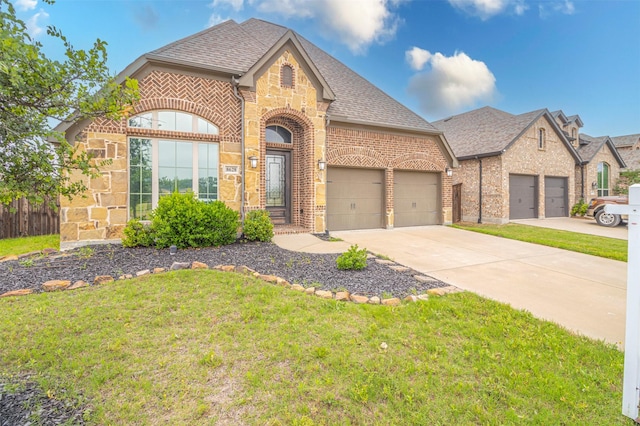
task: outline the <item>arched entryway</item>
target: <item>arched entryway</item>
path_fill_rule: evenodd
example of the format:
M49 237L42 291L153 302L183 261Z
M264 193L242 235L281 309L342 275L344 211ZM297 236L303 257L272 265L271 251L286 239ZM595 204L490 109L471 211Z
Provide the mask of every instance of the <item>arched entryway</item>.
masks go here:
M261 206L270 212L274 225L281 226L298 227L308 231L313 229L314 211L314 198L313 135L310 122L303 116L295 111L287 110L273 113L263 118L261 136L261 155L263 165L261 176Z

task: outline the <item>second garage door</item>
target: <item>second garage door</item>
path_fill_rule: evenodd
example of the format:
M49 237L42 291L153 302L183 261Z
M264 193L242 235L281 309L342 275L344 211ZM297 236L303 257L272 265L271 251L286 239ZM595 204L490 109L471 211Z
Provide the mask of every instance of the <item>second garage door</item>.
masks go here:
M357 229L380 228L384 226L384 172L380 170L348 168L335 168L329 167L327 178L327 226L330 231Z
M396 171L394 173L394 227L433 225L441 223L440 200L440 173L431 173L411 171Z
M563 177L545 177L545 217L568 217L568 209L567 178Z
M537 185L536 176L522 175L509 175L509 193L510 197L509 208L509 219L525 219L537 217Z

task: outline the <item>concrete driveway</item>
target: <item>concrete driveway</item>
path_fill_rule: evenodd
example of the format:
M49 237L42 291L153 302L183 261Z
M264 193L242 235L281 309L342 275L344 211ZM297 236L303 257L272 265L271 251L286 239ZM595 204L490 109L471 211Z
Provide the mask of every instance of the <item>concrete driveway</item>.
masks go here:
M441 226L331 232L332 236L344 239L347 243L356 244L378 254L383 254L404 265L458 287L530 312L537 317L553 321L577 333L623 346L625 323L626 299L626 263L568 251Z
M528 219L514 220L510 222L534 226L562 230L613 238L628 240L628 229L625 221L616 227L611 228L598 225L594 219L590 218L576 218L558 217L560 218Z

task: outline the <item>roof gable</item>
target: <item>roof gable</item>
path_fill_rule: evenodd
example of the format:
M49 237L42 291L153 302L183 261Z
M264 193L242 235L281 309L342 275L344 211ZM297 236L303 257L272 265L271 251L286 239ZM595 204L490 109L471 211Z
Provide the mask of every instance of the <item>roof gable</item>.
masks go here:
M322 96L323 99L331 101L335 99L335 94L329 86L326 81L313 62L309 57L293 31L288 30L256 63L252 65L246 73L240 77L238 81L240 86L255 88L256 81L266 70L285 50L289 49L296 58L298 62L305 70L306 75L314 81L317 88L323 90L318 90L318 94Z
M541 109L518 115L514 115L488 106L482 108L434 122L435 126L443 130L458 160L500 155L514 143L532 126L541 118L545 118L553 128L576 161L581 159L557 124L552 114L547 109Z
M623 159L609 136L592 137L586 134L580 134L579 137L580 142L578 151L584 163L588 163L592 161L598 152L602 150L605 145L609 148L612 154L615 158L621 168L627 167Z
M627 135L612 137L611 138L612 141L617 148L632 147L637 146L640 142L640 134L630 134L632 135Z

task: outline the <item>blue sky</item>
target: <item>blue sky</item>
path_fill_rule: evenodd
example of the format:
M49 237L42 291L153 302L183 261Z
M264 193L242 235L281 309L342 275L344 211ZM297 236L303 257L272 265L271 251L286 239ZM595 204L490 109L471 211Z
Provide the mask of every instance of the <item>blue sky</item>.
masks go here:
M46 35L46 25L57 26L77 48L89 47L96 38L108 41L109 67L117 74L140 55L227 19L242 21L252 17L264 19L293 29L340 60L386 92L428 120L432 121L487 105L516 114L547 107L551 111L562 109L566 115L579 114L585 124L582 131L593 136L640 133L640 0L238 0L171 1L167 0L59 0L52 6L37 0L12 0L21 19L28 23L32 35L44 44L47 52L54 57L61 54L60 46Z

